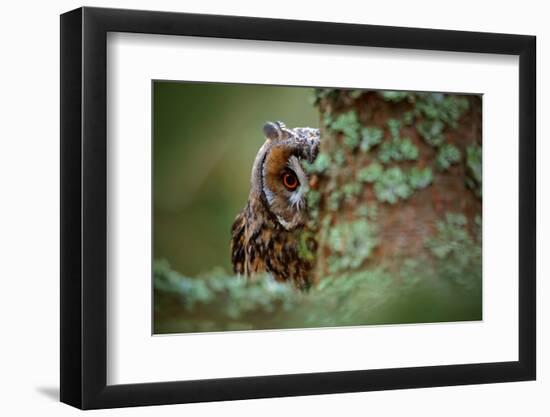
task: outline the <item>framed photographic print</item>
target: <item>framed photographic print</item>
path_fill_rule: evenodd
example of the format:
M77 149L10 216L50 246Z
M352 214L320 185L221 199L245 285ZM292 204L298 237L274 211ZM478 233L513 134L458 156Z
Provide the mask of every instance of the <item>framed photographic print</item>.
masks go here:
M530 36L82 7L61 16L61 401L85 409L531 380L536 376L535 257L535 154L535 38Z

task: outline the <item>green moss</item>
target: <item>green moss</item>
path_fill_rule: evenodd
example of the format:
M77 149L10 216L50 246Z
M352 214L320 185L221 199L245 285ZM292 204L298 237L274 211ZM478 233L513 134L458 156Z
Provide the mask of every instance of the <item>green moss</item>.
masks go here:
M342 187L342 191L344 196L344 199L349 202L351 201L358 196L361 192L362 188L361 183L355 182L348 182Z
M439 150L436 157L436 164L439 169L444 170L448 170L452 164L458 163L462 157L460 150L455 146L451 144L444 144Z
M340 208L340 204L342 200L342 192L339 190L334 190L328 197L327 202L327 206L328 210L332 211L336 211Z
M378 159L382 162L386 164L388 164L392 159L396 159L400 158L397 147L392 143L390 142L384 142L381 146L380 150L378 154Z
M435 257L439 259L443 259L454 254L457 251L458 247L470 241L470 238L466 229L467 219L462 213L447 213L444 219L437 222L437 233L435 237L427 242L427 246Z
M383 168L381 164L375 161L370 163L367 167L360 169L357 174L357 179L362 182L373 183L379 179L383 173Z
M405 100L409 98L410 97L410 93L409 92L397 91L382 91L378 94L383 97L384 100L392 102L400 102Z
M409 138L397 139L393 138L390 142L384 142L381 146L378 155L379 160L385 164L389 163L393 160L398 162L403 161L413 161L417 159L419 154L418 148L412 142Z
M345 161L345 153L343 149L339 148L334 152L334 161L336 165L336 166L341 167L344 165Z
M398 148L400 156L404 160L409 160L409 161L417 159L419 154L418 149L412 142L409 138L402 138L398 144Z
M357 113L352 110L345 113L339 115L330 126L330 129L335 132L339 132L343 134L343 141L344 145L350 149L355 149L359 145L360 139L360 125Z
M362 90L349 90L348 93L349 97L350 97L353 99L359 99L362 95L364 91Z
M454 95L439 93L416 93L415 108L415 112L425 118L433 120L438 120L453 128L456 127L460 118L469 108L469 102L467 98L463 96Z
M313 163L310 163L306 161L303 161L304 168L308 173L313 174L321 174L325 173L331 164L331 160L329 155L321 152L317 156Z
M474 219L475 229L477 242L481 245L482 239L482 220L480 215L476 215Z
M467 219L463 214L457 213L447 213L444 219L437 223L437 232L434 238L427 241L427 247L436 260L437 269L440 277L464 286L468 288L472 288L480 283L482 270L481 265L481 224L480 217L475 226L478 230L476 239L472 238L468 232L467 227Z
M383 130L377 127L366 127L361 130L361 137L360 148L363 152L367 152L377 145L382 141L384 134Z
M298 256L302 259L306 261L311 262L315 261L315 251L316 247L315 243L315 234L311 231L307 230L303 230L298 235Z
M337 89L327 88L316 88L314 91L313 96L310 101L313 105L318 105L322 100L326 99L331 98L338 94L338 90Z
M358 204L355 210L355 216L358 218L366 218L374 223L377 219L378 209L378 205L375 203L367 203L369 204L361 203L363 204Z
M357 180L362 182L374 184L374 190L378 201L394 204L401 199L406 199L410 197L414 191L428 187L433 182L433 173L431 167L426 167L422 169L415 167L409 171L405 171L398 167L395 167L384 170L382 165L377 162L373 162L366 167L359 170L357 174Z
M310 189L307 193L306 195L307 203L308 208L312 209L316 209L319 207L320 199L321 195L319 191Z
M469 108L469 100L463 96L452 95L440 93L417 93L413 113L421 118L416 124L417 131L427 144L434 147L440 147L444 144L446 140L444 132L446 127L456 128L460 118Z
M341 271L350 271L361 267L371 254L373 250L377 245L374 227L368 220L363 218L350 222L341 222L331 228L328 232L327 244L332 253L328 259L328 268L331 273L335 273Z
M480 146L476 145L472 145L467 147L466 152L466 176L465 180L468 187L472 189L477 197L482 198L482 150Z
M370 211L366 204L359 204L356 208L354 213L357 218L368 218Z
M444 143L445 139L443 132L445 125L441 120L424 120L416 124L417 131L420 135L430 146L437 147L441 146Z
M382 162L387 164L392 161L408 161L417 160L419 153L418 148L412 142L410 138L400 138L400 132L402 121L395 119L389 119L387 123L391 138L390 141L383 142L380 146L380 150L378 154L378 159Z
M355 135L348 135L344 136L343 140L343 144L350 150L352 150L356 149L359 144L359 135L357 134Z
M384 171L378 180L374 183L374 191L378 201L394 204L401 199L403 200L409 198L413 191L404 172L398 167L394 167Z
M319 191L315 190L309 189L306 194L305 199L306 197L307 209L309 214L308 219L308 227L312 229L317 229L317 223L319 215L319 211L321 195Z
M387 123L391 138L396 139L400 138L400 131L402 124L401 120L395 119L388 119Z
M414 111L407 111L403 113L403 115L402 120L405 125L410 126L414 123L415 119L415 115Z
M409 183L413 189L421 189L425 188L431 184L433 180L433 175L431 167L425 167L424 169L420 169L415 167L410 170L409 175Z
M323 122L327 129L331 129L330 128L333 122L333 118L331 114L327 113L324 113L323 116Z

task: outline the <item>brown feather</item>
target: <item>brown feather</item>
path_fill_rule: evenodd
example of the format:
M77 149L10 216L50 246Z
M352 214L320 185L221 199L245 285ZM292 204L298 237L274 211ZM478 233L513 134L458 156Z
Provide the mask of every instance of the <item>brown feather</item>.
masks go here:
M318 130L307 128L288 129L280 122L266 124L266 141L258 152L253 167L252 174L251 189L247 205L235 219L231 231L231 258L234 272L250 278L262 273L269 273L279 282L290 281L298 288L305 289L311 285L312 264L300 257L298 248L299 236L306 220L305 204L295 206L289 200L290 193L281 182L283 170L289 170L289 158L306 159L311 162L316 156L319 140ZM302 171L302 178L308 178Z

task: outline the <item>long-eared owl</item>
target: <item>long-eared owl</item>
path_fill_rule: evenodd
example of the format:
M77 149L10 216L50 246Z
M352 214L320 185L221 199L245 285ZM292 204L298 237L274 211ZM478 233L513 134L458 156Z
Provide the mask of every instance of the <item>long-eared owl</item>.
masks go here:
M252 168L250 193L246 206L236 218L232 227L231 253L234 272L252 278L255 274L267 272L277 281L291 281L297 288L305 289L311 285L311 263L299 257L299 235L307 220L306 193L310 187L308 177L302 161L313 162L317 155L320 141L319 130L306 127L289 129L281 122L267 122L264 127L265 142L258 151Z

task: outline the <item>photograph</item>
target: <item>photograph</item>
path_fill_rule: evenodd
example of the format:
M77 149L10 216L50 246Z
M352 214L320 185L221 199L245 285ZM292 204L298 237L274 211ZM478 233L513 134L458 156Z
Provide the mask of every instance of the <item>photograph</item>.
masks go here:
M152 80L153 211L152 230L153 335L190 333L477 321L483 320L482 285L482 95L436 92L191 82L180 80Z

